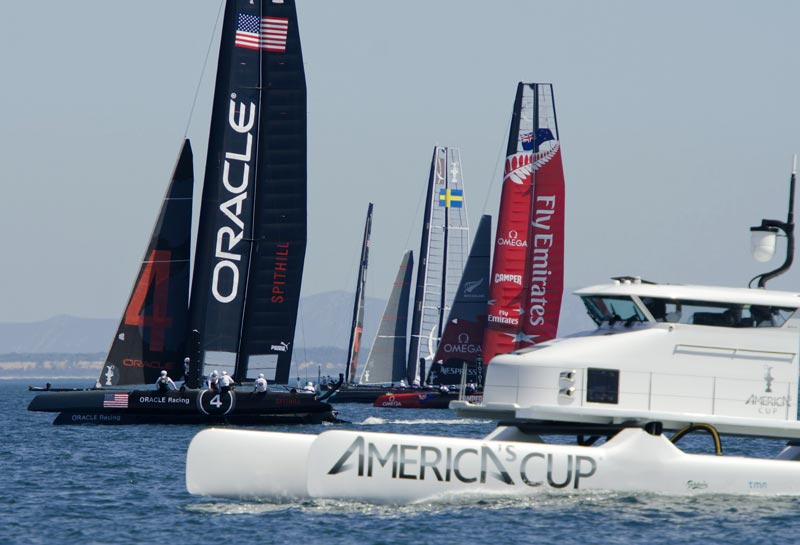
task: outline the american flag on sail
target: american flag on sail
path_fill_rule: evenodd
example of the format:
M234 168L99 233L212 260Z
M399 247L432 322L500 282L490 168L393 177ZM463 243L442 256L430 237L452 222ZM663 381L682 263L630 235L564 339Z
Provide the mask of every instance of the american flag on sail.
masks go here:
M104 395L103 406L105 408L128 408L128 393L109 393Z
M263 17L239 13L235 38L235 46L250 49L280 52L285 52L287 39L289 22L287 18L273 17Z

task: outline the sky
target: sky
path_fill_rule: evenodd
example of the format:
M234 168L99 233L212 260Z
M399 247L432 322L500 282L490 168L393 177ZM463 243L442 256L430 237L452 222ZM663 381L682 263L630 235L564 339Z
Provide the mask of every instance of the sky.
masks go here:
M462 0L383 2L363 0L297 0L308 88L309 171L309 234L303 295L353 288L367 202L376 203L366 295L387 298L404 248L418 248L422 199L433 145L459 147L462 155L466 201L473 228L482 213L496 215L508 127L517 81L552 82L554 86L566 181L566 286L571 289L606 282L610 276L633 275L660 282L745 286L752 276L779 265L779 257L764 266L750 258L749 229L763 218L786 219L791 155L800 152L800 2L586 0L466 2ZM0 158L3 194L0 201L3 259L0 287L0 322L36 321L60 314L102 318L119 318L128 297L184 135L193 139L195 171L202 174L217 44L212 40L221 0L140 0L133 2L39 0L35 2L4 2L0 8ZM800 265L769 284L770 288L800 291ZM203 73L209 46L213 63Z

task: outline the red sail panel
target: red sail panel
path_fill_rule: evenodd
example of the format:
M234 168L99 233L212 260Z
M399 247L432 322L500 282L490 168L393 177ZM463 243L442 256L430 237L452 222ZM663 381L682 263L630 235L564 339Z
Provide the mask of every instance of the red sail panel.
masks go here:
M556 338L563 290L564 260L564 211L565 189L560 147L557 145L550 150L534 154L534 193L530 233L528 239L530 241L526 268L527 274L525 308L520 337L517 349Z
M531 168L532 154L524 151L509 156L506 160L495 241L494 254L490 278L491 282L487 307L487 319L483 342L484 361L486 365L495 355L510 352L516 349L518 336L520 332L524 309L522 298L526 268L531 202Z
M510 131L498 219L483 348L485 365L497 354L506 353L554 338L557 331L563 287L564 230L564 179L552 87L548 84L522 84L518 86Z

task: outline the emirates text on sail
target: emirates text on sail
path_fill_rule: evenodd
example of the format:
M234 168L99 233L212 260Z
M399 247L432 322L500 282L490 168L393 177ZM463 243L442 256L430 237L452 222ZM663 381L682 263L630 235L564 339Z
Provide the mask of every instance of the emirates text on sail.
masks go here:
M553 234L536 234L533 236L530 285L530 297L529 322L531 326L541 325L545 322L546 306L547 280L552 273L549 269L549 251L553 244ZM556 196L536 196L537 206L532 223L532 230L550 230L549 221L555 212Z

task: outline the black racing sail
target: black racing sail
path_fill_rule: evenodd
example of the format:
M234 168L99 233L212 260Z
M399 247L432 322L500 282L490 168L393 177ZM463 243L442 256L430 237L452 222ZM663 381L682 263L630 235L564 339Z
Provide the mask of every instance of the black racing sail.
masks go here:
M192 153L189 141L185 139L136 280L115 336L96 384L98 388L129 385L153 384L163 369L175 380L183 377L183 360L186 354L186 338L188 315L193 179Z
M358 360L363 330L363 325L365 301L365 289L371 230L373 210L373 203L369 203L364 230L354 303L353 315L345 375L345 382L350 383L355 380L358 367Z
M482 215L453 304L428 376L427 383L435 385L460 385L464 364L467 364L467 382L481 384L483 375L482 344L487 312L487 298L490 284L489 279L491 239L491 215Z
M407 378L410 383L420 382L424 377L424 366L432 363L443 327L452 304L464 267L469 245L469 232L464 194L460 152L457 148L435 146L433 154L427 188L410 337L407 368Z
M403 256L393 288L385 309L378 331L365 364L361 372L359 380L359 384L385 384L398 382L406 377L406 351L408 320L408 314L411 278L413 266L413 253L408 249Z
M223 22L197 242L190 315L192 329L198 330L200 358L206 368L226 369L240 382L262 371L270 382L288 383L307 237L307 157L306 83L294 0L234 0L227 2Z

